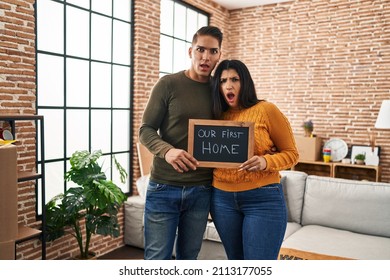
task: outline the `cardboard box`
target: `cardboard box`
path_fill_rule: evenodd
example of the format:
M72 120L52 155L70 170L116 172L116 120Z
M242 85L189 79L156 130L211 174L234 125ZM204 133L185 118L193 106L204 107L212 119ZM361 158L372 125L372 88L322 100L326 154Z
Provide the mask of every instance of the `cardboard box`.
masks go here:
M0 260L14 260L15 258L15 244L14 240L9 240L11 241L1 242L0 243Z
M322 139L319 137L313 137L295 136L296 145L299 152L299 160L318 161L322 161L322 154L321 150L322 144Z
M10 145L0 148L0 226L0 242L3 242L16 239L18 234L17 193L17 157L16 146Z
M281 248L279 254L278 260L350 260L352 259L348 258L337 256L328 255L311 252L298 250L297 249L289 248Z

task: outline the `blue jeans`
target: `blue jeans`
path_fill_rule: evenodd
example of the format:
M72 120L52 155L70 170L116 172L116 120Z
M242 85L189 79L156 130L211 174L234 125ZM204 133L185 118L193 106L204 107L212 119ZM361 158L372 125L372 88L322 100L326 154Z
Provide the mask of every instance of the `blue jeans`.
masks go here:
M145 227L145 251L144 255L145 259L153 259L157 260L172 259L172 254L176 236L177 233L176 248L176 259L181 260L195 260L200 250L207 221L210 208L210 203L212 190L212 186L175 186L156 183L150 181L148 186L146 198L144 223Z
M227 192L214 188L212 197L211 208L211 214L215 225L225 249L228 259L237 260L276 260L282 243L287 223L287 212L282 188L281 184L271 184L263 187L241 192Z

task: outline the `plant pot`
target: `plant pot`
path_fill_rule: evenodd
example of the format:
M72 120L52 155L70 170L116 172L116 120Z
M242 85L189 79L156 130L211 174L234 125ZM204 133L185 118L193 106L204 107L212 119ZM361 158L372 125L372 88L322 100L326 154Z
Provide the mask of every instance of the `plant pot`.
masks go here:
M96 260L97 258L97 254L94 252L88 252L88 256L87 259L81 258L81 256L79 255L75 256L74 259L75 260Z
M363 160L359 160L357 159L356 158L355 163L359 165L364 165L365 163L365 161Z
M313 132L309 130L305 130L305 137L311 137L312 133Z

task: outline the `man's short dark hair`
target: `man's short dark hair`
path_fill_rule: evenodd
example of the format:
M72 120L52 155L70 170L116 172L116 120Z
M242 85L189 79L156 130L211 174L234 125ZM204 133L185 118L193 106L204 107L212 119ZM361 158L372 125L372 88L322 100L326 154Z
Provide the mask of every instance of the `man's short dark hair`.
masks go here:
M198 36L202 36L206 35L211 36L217 39L219 43L219 48L221 48L223 38L223 34L219 28L214 26L205 26L203 27L202 27L195 33L193 37L192 44L194 44L197 42Z

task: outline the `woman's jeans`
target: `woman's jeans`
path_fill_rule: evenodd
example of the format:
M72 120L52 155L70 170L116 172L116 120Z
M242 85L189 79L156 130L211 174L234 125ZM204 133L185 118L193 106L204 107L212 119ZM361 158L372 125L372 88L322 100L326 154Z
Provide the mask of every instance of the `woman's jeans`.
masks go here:
M144 223L145 227L145 251L144 255L145 259L154 259L156 260L171 259L177 233L176 248L176 259L183 260L195 260L200 250L207 221L210 208L210 203L212 190L212 186L175 186L156 183L150 181L148 186L146 198Z
M283 191L281 184L272 184L263 187L241 192L227 192L214 188L212 197L211 210L212 217L215 225L225 249L228 259L267 260L276 260L282 243L287 223L287 214Z

